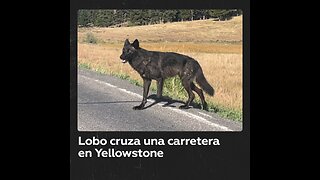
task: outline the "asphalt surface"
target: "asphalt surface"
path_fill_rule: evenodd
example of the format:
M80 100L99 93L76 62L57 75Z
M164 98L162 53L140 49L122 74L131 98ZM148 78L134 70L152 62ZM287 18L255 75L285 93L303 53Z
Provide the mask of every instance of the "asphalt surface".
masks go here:
M142 97L142 87L138 87L129 83L128 81L80 68L78 71L78 130L81 131L242 131L242 123L220 118L217 114L205 111L192 107L186 110L182 110L178 108L183 103L164 98L161 102L154 101L155 93L150 91L148 101L144 110L133 110L132 107L140 104Z

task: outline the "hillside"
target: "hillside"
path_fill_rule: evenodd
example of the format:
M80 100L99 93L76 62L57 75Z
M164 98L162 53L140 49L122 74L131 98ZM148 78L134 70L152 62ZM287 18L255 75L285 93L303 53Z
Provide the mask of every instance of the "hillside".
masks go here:
M238 16L228 21L213 21L212 19L191 21L160 24L140 26L128 27L102 28L79 28L79 38L82 39L86 33L90 31L96 35L98 39L100 39L106 42L123 42L125 38L134 39L138 39L142 42L210 42L242 42L242 16Z

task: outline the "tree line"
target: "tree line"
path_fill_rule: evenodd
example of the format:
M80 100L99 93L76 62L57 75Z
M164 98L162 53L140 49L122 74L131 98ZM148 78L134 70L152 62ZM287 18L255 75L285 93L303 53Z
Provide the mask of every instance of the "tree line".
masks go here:
M91 26L105 27L116 26L130 26L143 25L158 24L170 22L191 21L196 20L214 18L212 19L222 21L231 19L234 16L238 16L242 14L242 11L238 9L225 9L203 10L186 9L182 10L78 10L78 25L86 27Z

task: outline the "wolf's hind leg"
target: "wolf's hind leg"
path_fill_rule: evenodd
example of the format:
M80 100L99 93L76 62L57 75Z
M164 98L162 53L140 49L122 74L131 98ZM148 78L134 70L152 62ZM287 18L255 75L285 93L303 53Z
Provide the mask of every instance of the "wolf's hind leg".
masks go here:
M199 88L192 82L191 85L191 89L196 92L199 96L201 100L202 105L202 109L208 111L207 103L206 103L204 95L202 90Z
M162 96L163 84L164 79L162 78L161 78L157 80L157 97L159 100Z
M187 78L184 78L182 81L182 83L187 92L189 97L186 103L184 103L186 104L179 107L181 109L188 109L190 104L194 99L195 96L193 92L192 93L191 84L192 83L191 79Z

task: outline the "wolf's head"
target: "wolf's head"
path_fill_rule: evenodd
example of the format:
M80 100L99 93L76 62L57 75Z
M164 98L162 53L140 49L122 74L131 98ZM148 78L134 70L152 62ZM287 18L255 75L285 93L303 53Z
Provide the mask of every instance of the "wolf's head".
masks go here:
M137 49L139 49L139 42L136 38L135 41L131 44L128 39L126 39L124 45L123 50L122 48L122 53L120 57L120 58L122 61L122 63L125 63L133 59L137 53Z

